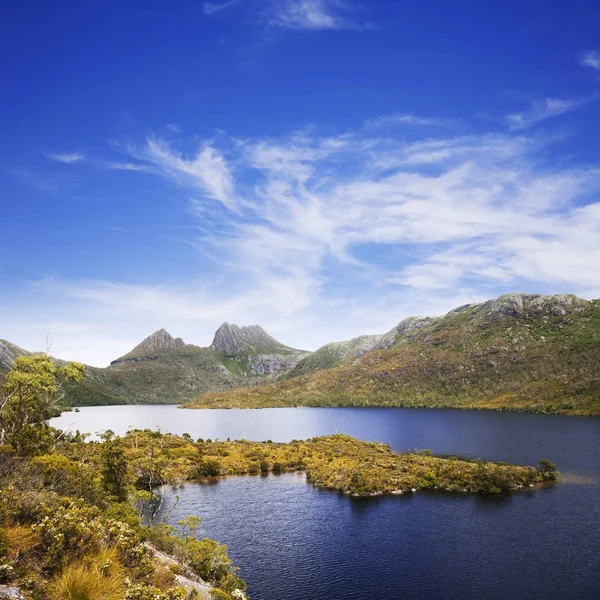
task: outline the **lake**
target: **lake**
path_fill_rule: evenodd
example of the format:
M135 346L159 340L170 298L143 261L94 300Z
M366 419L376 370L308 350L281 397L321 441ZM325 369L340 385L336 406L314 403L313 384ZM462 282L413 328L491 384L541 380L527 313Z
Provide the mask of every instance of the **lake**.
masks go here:
M63 413L51 425L91 432L107 429L123 434L130 428L148 428L205 438L287 441L340 432L366 440L387 442L397 451L428 448L435 453L535 465L541 456L556 463L564 478L560 484L498 497L420 493L410 495L359 499L313 488L298 474L222 478L209 483L187 484L182 490L163 489L165 510L171 508L179 495L179 502L168 518L171 523L192 514L202 517L201 533L228 545L229 553L247 583L251 600L361 600L454 598L600 598L600 419L498 412L421 409L300 408L249 410L182 410L172 406L82 407L78 413Z

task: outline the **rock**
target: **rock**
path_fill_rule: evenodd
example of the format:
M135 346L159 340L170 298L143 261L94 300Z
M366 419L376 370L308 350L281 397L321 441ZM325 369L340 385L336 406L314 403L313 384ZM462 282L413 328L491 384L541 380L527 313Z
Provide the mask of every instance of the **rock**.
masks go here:
M0 585L0 600L23 600L24 596L23 596L18 588L14 586L4 585Z
M396 333L410 339L413 335L422 329L435 323L440 319L437 317L410 317L405 319L398 324L396 328ZM460 307L450 313L459 312L466 307L469 307L473 305L465 305L465 307Z
M253 374L260 375L268 375L292 368L298 363L301 357L300 355L286 355L274 354L266 355L263 354L255 356L251 356L248 361L248 368Z
M273 338L261 327L257 325L239 327L236 325L225 322L220 326L216 332L212 343L210 349L227 356L236 356L260 353L267 354L283 354L299 352L282 344Z
M150 543L146 541L145 546L150 549L154 556L155 561L169 567L176 567L182 572L174 576L177 584L185 589L188 593L195 591L200 599L205 600L209 600L212 587L210 584L204 581L190 570L180 563L177 559L170 555L158 550Z

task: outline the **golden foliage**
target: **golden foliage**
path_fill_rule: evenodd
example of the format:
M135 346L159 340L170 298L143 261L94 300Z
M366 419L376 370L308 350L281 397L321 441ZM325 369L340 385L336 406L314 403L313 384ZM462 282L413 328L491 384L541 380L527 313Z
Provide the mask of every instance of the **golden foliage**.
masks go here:
M118 552L113 548L105 548L94 556L68 565L62 571L51 583L48 591L50 600L122 600L126 590L124 570L118 559Z

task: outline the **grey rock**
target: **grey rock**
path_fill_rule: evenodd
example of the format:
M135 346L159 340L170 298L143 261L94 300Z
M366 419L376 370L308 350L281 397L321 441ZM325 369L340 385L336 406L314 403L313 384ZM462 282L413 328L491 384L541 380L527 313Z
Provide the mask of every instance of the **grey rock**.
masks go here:
M269 375L291 369L297 364L304 354L290 355L270 354L272 355L261 355L251 356L248 361L248 367L251 372L256 375Z
M395 329L396 333L410 340L417 333L423 329L439 321L439 317L424 317L410 317L400 322ZM473 305L465 305L465 306L450 312L452 313L460 311L466 307L469 307Z
M4 585L0 585L0 600L22 600L24 597L18 588L14 586Z
M227 356L236 356L261 353L268 354L283 354L297 352L297 351L282 344L273 338L261 327L257 325L239 327L236 325L225 322L220 326L216 332L212 343L210 349Z

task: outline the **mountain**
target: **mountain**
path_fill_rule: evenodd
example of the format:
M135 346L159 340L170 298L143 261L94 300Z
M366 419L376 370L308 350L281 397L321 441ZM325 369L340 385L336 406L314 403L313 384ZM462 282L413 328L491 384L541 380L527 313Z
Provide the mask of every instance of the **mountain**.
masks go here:
M185 343L181 338L174 338L164 329L155 332L122 357L115 359L108 368L87 367L87 377L83 382L76 384L65 383L66 401L72 405L179 403L193 399L204 393L260 384L283 375L309 353L287 347L270 336L260 326L240 327L224 323L217 331L210 347L201 347ZM28 353L8 342L0 342L0 371L7 371L16 355Z
M187 346L181 338L174 338L164 329L160 329L145 339L131 351L127 354L111 362L111 365L128 362L138 362L146 360L152 360L154 355L163 351L182 350Z
M588 301L569 294L548 296L512 293L486 302L461 306L440 317L407 318L386 334L379 336L365 336L346 342L328 344L302 360L278 381L253 388L209 393L191 405L197 407L244 407L308 405L313 406L398 406L423 407L485 408L600 415L600 300Z
M283 345L258 326L239 327L226 322L219 327L209 348L187 344L161 328L106 368L88 367L85 382L65 385L67 402L74 405L168 403L192 402L194 407L333 406L388 406L482 408L600 415L600 300L588 301L569 294L548 296L513 293L486 302L459 307L440 317L408 317L384 335L363 336L344 342L329 343L311 354ZM15 357L29 353L7 341L0 341L0 373L9 369Z
M30 354L29 352L5 340L0 340L0 373L9 370L13 362L18 356L22 356Z

